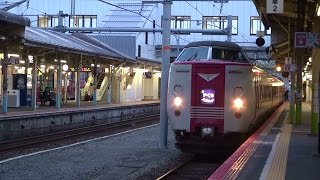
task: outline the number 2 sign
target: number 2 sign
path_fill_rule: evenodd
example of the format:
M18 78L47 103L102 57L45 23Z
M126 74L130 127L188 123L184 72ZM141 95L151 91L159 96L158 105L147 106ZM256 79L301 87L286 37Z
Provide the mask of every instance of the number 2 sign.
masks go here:
M270 14L276 14L283 13L284 1L285 0L266 0L267 4L267 13Z

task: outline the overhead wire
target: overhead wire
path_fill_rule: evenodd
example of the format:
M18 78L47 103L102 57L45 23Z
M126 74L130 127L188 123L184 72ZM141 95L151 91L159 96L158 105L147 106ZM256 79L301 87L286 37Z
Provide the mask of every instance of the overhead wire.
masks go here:
M252 43L250 41L252 40L248 41L248 39L249 38L243 37L248 35L246 35L240 31L238 30L240 29L238 29L232 25L232 28L238 31L238 34L241 34L239 35L249 43ZM214 4L211 2L210 2L212 5L214 7L218 10L220 11L222 9L218 9L215 5L216 4ZM222 14L223 16L227 16L223 13L222 12L222 10L220 14ZM253 44L255 43L253 42L252 42Z

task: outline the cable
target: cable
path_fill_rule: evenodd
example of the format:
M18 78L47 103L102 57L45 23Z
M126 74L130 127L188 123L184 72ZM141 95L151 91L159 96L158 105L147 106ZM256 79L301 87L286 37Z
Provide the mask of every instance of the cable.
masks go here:
M235 29L239 32L237 33L241 35L240 36L246 40L248 42L249 42L247 37L246 39L244 36L248 36L238 30L236 27L233 26L231 27ZM220 11L215 5L216 4L214 4L211 2L210 2L213 6L214 7L218 10ZM219 13L221 14L225 16L227 16L223 13ZM222 12L223 11L221 11L221 12ZM250 36L249 35L249 37L250 37Z

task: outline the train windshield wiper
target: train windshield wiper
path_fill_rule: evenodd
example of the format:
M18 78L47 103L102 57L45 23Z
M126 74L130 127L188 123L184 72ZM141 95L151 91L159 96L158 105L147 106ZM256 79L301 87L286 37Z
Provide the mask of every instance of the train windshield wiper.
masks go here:
M186 60L187 61L194 60L198 55L198 51L196 51L191 57Z

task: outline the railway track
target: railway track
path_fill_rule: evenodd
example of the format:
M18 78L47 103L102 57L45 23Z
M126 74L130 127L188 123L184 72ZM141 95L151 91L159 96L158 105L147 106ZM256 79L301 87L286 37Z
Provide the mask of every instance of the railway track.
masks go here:
M38 136L34 136L26 138L19 139L1 142L0 143L0 152L6 152L17 149L22 148L28 147L34 145L46 143L61 140L63 139L70 138L102 132L107 130L111 131L112 130L117 130L122 129L129 128L133 126L142 126L146 124L159 121L159 114L154 114L156 115L150 115L141 117L133 118L129 120L111 123L107 123L101 124L85 127L74 129L53 133Z
M197 180L208 179L213 172L223 163L225 159L227 159L226 155L220 156L222 155L212 156L210 157L202 155L203 156L195 156L191 159L187 161L182 163L174 168L170 170L156 180L178 180L193 179Z

